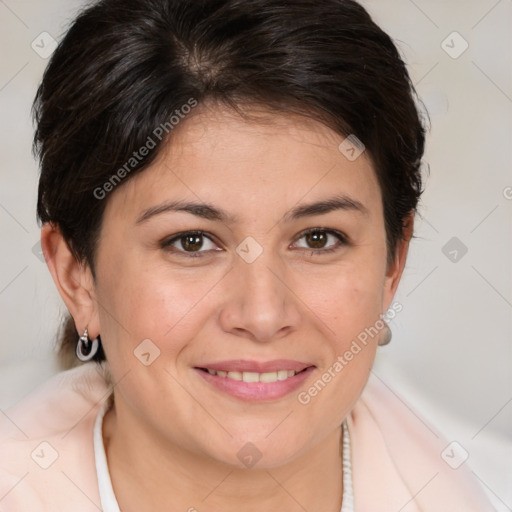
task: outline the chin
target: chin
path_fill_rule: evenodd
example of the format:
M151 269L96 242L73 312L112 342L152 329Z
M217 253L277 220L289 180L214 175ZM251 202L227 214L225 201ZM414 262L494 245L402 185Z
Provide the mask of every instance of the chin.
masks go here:
M260 431L252 437L248 435L240 436L233 436L229 443L225 444L220 448L219 452L211 453L211 446L209 455L220 463L240 469L269 469L283 466L299 456L301 452L307 449L307 445L301 446L299 441L288 436L285 443L283 437L279 436L274 439L266 438Z

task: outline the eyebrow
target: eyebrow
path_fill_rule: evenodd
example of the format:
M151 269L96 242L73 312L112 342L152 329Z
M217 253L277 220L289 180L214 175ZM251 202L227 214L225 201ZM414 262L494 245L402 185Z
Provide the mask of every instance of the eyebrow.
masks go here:
M181 211L189 213L207 220L219 221L224 223L233 224L239 222L238 216L231 214L208 203L203 203L184 201L183 200L166 202L161 204L144 210L137 220L136 224L142 223L157 215L164 213ZM281 220L286 222L290 222L304 217L316 215L326 214L330 212L339 210L348 211L368 215L369 211L361 202L346 195L338 195L330 198L312 203L299 205L286 212L283 216Z

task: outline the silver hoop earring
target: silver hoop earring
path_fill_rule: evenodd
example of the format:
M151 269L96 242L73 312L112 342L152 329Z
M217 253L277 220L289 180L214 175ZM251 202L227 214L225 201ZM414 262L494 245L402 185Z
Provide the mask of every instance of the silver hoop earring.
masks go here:
M378 344L379 346L383 346L389 344L392 338L392 332L387 323L385 322L384 321L385 326L384 326L382 335L379 340Z
M86 362L92 359L96 354L98 350L99 346L99 342L98 337L91 341L88 337L88 331L86 327L83 334L79 339L77 343L76 350L76 355L79 360L83 362Z

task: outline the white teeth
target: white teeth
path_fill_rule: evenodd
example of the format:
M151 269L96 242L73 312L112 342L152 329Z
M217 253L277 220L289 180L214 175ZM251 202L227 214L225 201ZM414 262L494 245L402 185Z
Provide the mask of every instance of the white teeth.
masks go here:
M281 380L286 380L288 377L288 371L286 370L279 370L277 373L277 379L283 381Z
M216 375L220 377L234 379L232 380L243 381L249 383L254 383L258 382L271 383L278 381L282 381L294 376L297 372L293 370L280 370L272 372L266 372L262 373L254 372L227 371L207 369L208 373L211 375Z
M243 372L242 377L243 375L243 381L246 382L250 383L259 382L259 376L260 374L256 372Z
M265 373L261 373L259 377L259 381L262 382L268 382L266 383L272 382L276 382L277 380L277 372L267 372Z

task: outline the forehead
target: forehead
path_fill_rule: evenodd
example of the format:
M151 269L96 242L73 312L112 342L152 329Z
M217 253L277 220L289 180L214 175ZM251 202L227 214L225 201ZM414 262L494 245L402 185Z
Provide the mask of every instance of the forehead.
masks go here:
M109 199L108 210L133 217L142 210L163 201L184 199L219 204L242 220L263 214L262 208L276 213L300 202L309 202L337 194L347 195L371 207L379 204L380 191L372 163L364 151L356 160L347 158L345 137L335 132L319 122L304 117L264 112L252 112L249 121L230 109L202 108L181 123L172 133L166 146L152 165L123 184Z

